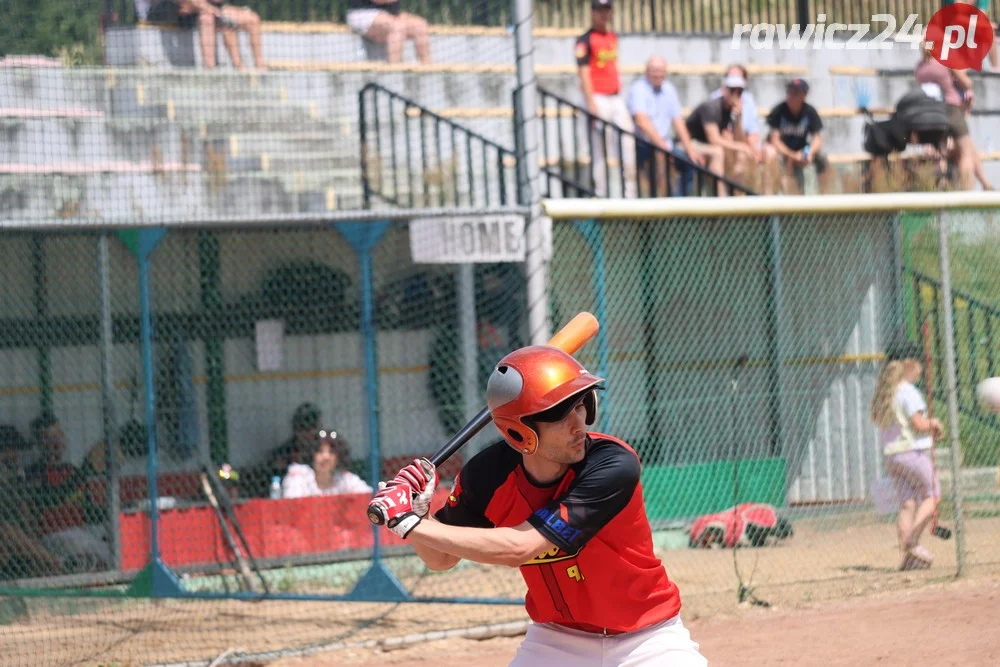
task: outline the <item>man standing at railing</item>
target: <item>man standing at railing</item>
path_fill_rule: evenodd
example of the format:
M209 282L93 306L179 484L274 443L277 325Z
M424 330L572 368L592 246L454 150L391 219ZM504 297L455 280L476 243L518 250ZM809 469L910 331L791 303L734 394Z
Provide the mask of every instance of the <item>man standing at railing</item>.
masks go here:
M635 152L633 138L616 131L616 127L631 133L634 129L631 116L621 94L621 85L617 66L618 38L611 28L613 12L611 0L591 0L593 27L576 40L575 52L584 103L591 116L591 153L595 190L599 196L609 196L607 177L609 169L605 162L607 155L620 149L621 165L624 171L623 196L634 199L637 193L635 173Z

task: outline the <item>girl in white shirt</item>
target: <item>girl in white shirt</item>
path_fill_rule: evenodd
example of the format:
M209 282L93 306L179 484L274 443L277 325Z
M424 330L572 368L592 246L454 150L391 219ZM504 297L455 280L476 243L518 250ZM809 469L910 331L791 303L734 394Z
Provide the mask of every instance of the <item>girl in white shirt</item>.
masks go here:
M886 356L887 362L878 380L872 402L871 413L873 423L879 427L886 470L895 488L900 505L897 521L897 533L901 555L900 570L929 567L934 557L919 544L920 537L932 519L940 497L940 488L934 472L931 450L934 437L941 437L943 431L941 421L927 416L927 405L914 383L918 382L923 371L919 347L907 341L898 341L887 348Z
M282 483L282 498L297 498L324 495L347 494L372 494L372 488L357 475L345 469L349 462L349 449L346 442L333 431L320 431L316 447L313 453L311 466L302 464L291 464Z

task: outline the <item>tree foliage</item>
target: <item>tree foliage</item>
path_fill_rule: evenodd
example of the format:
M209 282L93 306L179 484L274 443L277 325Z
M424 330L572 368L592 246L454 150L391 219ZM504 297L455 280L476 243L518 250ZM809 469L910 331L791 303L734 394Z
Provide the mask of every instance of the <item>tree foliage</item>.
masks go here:
M99 28L101 15L105 5L104 0L0 0L0 50L6 55L19 54L43 55L57 57L75 53L74 59L78 64L100 62Z

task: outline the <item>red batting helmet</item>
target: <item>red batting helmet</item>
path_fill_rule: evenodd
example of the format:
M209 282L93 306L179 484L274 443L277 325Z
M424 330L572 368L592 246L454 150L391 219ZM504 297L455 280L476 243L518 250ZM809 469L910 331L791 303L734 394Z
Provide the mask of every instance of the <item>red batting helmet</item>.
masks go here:
M555 421L562 418L580 395L584 393L587 409L587 425L593 424L596 419L596 389L604 380L591 374L568 353L551 346L528 346L509 354L500 360L489 379L487 389L487 402L493 421L508 443L523 454L533 454L537 448L538 436L531 417L540 417L539 413L550 411L541 421ZM566 410L551 410L559 406Z

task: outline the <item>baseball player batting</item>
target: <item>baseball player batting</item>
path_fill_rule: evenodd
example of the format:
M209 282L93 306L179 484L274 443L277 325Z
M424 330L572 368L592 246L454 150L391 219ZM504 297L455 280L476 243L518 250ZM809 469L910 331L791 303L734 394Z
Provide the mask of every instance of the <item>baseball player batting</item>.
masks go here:
M549 346L530 346L511 353L498 363L487 383L487 404L493 421L505 439L483 450L462 468L446 505L432 517L428 510L437 480L435 467L425 458L406 466L389 483L381 483L370 507L381 513L388 529L408 541L431 570L448 570L463 558L480 563L518 567L527 585L526 610L533 621L511 667L606 667L610 665L700 667L708 664L680 619L680 593L655 554L643 500L638 456L627 443L609 435L588 431L597 416L597 391L605 381L587 372L570 354Z

